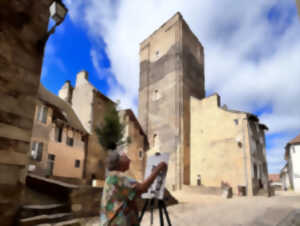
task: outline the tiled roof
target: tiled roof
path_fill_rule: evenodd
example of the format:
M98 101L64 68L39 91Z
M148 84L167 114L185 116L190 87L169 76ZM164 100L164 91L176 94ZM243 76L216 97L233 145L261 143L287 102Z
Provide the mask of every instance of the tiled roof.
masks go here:
M280 180L280 175L278 174L269 174L269 180L270 180L274 182L279 182Z
M290 141L289 140L288 144L296 144L300 143L300 134L294 138Z
M58 110L62 116L63 120L68 124L75 129L77 129L85 133L87 133L73 109L71 105L63 100L59 97L49 91L40 83L40 86L38 92L38 98L42 101L48 104L56 110Z

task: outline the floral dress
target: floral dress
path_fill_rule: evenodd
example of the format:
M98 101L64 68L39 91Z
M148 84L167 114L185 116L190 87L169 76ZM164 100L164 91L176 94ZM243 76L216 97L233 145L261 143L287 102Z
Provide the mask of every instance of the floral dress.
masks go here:
M106 179L104 185L101 203L100 214L100 226L139 226L138 217L138 211L135 204L136 190L135 191L136 180L129 177L123 175L120 172L112 171Z

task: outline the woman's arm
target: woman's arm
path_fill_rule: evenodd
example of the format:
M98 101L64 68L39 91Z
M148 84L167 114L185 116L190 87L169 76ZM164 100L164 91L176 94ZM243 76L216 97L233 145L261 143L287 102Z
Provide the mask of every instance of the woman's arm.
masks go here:
M146 192L151 185L162 170L165 171L167 168L167 164L164 162L160 162L148 178L143 182L136 185L136 190L138 194L141 194Z

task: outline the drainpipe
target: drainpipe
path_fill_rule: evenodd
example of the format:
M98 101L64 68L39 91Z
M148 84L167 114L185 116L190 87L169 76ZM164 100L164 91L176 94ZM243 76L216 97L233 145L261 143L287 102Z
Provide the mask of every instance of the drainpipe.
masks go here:
M242 118L242 122L243 128L242 126L243 138L243 149L244 165L244 170L245 178L246 192L248 196L248 177L247 162L247 157L245 147L245 129L244 120L247 120L247 118Z

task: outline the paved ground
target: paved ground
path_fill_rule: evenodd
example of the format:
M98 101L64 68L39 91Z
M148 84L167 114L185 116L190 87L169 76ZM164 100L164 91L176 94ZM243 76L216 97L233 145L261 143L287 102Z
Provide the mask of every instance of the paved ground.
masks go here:
M210 226L214 225L219 226L251 226L300 226L300 193L288 192L277 192L275 196L269 198L261 196L251 197L235 197L232 199L225 199L221 197L195 194L195 192L186 192L182 191L174 194L180 201L180 204L168 207L168 210L171 220L173 226L191 226L193 225ZM84 224L87 226L94 226L99 225L99 217L90 219ZM150 214L146 213L143 219L141 226L150 225ZM158 211L154 211L154 226L159 225L159 215Z

